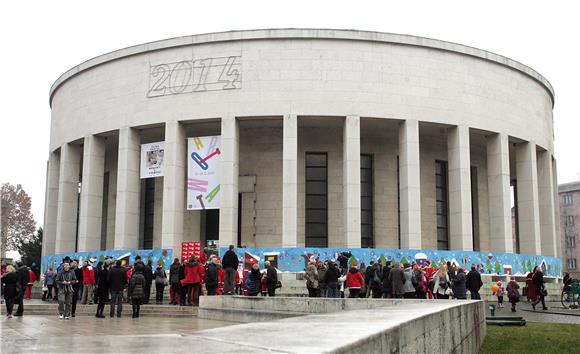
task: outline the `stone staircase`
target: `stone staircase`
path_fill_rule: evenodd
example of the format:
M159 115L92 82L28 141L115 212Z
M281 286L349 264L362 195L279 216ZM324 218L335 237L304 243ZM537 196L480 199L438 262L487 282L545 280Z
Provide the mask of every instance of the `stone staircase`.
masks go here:
M140 311L140 316L151 317L188 317L197 316L198 311L197 307L186 306L160 305L142 305ZM36 300L25 300L24 306L25 310L24 315L41 315L45 316L58 315L58 304L55 302L44 302ZM76 316L95 316L97 305L87 305L77 304ZM123 316L131 316L131 304L123 303ZM110 308L108 304L105 307L104 315L108 316ZM2 314L5 315L5 306L2 306ZM17 307L16 305L14 311Z

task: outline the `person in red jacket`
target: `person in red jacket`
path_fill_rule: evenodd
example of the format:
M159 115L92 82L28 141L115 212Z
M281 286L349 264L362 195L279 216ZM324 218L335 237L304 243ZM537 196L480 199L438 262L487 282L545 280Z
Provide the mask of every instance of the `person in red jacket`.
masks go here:
M217 265L218 267L218 287L216 293L216 295L221 295L223 294L223 290L225 279L225 271L219 262L219 260Z
M194 306L198 306L199 302L199 295L201 287L201 279L200 264L196 261L195 257L192 256L188 262L184 263L184 278L181 280L182 290L180 306L185 306L185 304L191 305L193 303Z
M346 279L346 285L349 290L349 298L358 298L360 294L361 289L364 285L364 280L356 265L353 265L347 274Z
M25 292L25 298L28 300L32 299L31 298L31 293L34 282L37 280L37 276L36 275L33 271L29 269L28 271L29 273L29 280L26 287Z
M95 279L95 271L90 261L86 260L82 269L83 275L83 286L82 299L81 304L88 304L92 305L94 300L93 294L94 286L96 282Z

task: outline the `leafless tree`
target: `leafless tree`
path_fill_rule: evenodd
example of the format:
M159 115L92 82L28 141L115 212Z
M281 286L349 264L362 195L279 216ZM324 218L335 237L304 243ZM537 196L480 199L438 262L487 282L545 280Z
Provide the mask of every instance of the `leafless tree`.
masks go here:
M1 257L4 258L7 250L17 250L17 245L21 242L31 240L36 229L36 223L31 212L31 199L28 195L22 188L20 184L15 186L8 183L1 185L0 194L1 201L0 208L0 230L1 252Z

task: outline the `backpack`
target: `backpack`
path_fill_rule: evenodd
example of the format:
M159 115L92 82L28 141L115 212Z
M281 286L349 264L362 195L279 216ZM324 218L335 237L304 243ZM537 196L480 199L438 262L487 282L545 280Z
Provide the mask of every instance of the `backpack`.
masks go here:
M374 273L372 281L375 284L373 285L377 285L381 284L381 280L378 274L378 270L375 270Z

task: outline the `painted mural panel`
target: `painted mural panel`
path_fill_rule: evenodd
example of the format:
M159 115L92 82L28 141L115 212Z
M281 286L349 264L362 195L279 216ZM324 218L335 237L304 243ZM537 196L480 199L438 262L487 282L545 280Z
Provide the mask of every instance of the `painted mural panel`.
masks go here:
M408 250L371 248L359 249L333 248L238 248L236 252L240 260L247 264L258 261L262 267L265 259L275 254L279 271L287 272L299 272L305 269L307 260L312 258L321 260L336 259L341 252L350 252L351 256L349 260L350 264L363 262L368 265L371 260L377 261L381 260L384 265L387 261L403 263L416 263L435 268L442 262L451 262L469 270L471 265L475 265L477 270L483 275L524 275L532 271L535 266L539 266L547 277L562 277L562 267L560 258L523 254L473 252L466 251L418 250ZM219 254L223 255L227 249L222 247Z
M120 259L125 263L133 264L137 255L141 256L143 262L147 263L148 259L152 261L154 266L161 265L167 271L173 261L173 249L153 249L151 250L112 250L81 252L75 252L61 253L42 257L42 272L46 271L49 267L55 269L61 264L64 257L68 256L72 259L79 259L82 265L83 260L89 259L93 260L96 266L96 262L103 261L108 257L110 257L115 260Z

